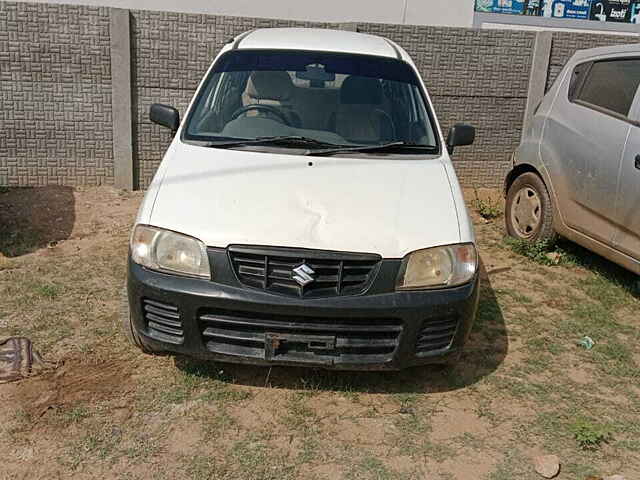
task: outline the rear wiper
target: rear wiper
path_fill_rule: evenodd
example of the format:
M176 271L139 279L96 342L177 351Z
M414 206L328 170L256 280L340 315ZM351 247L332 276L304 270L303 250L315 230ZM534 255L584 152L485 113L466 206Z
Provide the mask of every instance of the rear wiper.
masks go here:
M437 147L430 145L423 145L411 144L401 141L400 141L377 145L365 145L350 147L339 147L320 150L311 150L306 153L306 155L313 156L327 156L339 153L360 152L373 152L371 153L399 150L414 150L422 152L428 152L433 153L437 152Z
M306 148L314 147L317 148L325 148L330 147L337 148L341 146L306 137L298 136L272 136L268 137L260 137L252 139L241 139L229 141L215 141L203 144L200 146L215 148L230 148L251 145L266 145L271 144L275 145L290 146Z

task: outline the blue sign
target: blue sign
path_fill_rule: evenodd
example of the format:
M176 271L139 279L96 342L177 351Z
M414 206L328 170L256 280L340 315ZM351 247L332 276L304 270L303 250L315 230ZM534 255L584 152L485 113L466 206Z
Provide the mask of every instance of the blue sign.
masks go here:
M547 17L560 18L583 19L589 19L591 0L547 0L542 2L541 16Z
M476 10L486 12L495 13L518 14L522 14L524 10L525 1L513 0L476 0Z
M618 22L640 24L640 0L514 0L476 0L476 11L492 13L515 14L556 18L591 20L606 22Z

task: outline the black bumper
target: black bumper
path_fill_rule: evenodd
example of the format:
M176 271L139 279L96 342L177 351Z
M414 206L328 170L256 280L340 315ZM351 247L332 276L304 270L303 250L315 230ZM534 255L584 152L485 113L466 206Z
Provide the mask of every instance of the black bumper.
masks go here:
M449 363L456 360L469 334L477 310L479 287L478 278L463 286L444 290L380 293L307 299L279 295L244 286L237 286L152 272L129 261L128 276L128 294L133 326L144 344L156 351L164 351L221 361L262 365L297 365L349 370L397 370L416 365Z

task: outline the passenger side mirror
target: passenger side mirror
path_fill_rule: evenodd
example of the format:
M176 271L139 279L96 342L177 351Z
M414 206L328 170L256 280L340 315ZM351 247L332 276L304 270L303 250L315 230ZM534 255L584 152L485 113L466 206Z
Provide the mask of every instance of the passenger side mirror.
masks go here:
M180 113L173 107L161 104L153 104L150 109L150 119L152 122L168 128L173 132L177 131L180 124Z
M464 146L473 144L475 137L475 128L469 124L457 123L449 131L447 139L447 147L449 154L452 154L455 146Z

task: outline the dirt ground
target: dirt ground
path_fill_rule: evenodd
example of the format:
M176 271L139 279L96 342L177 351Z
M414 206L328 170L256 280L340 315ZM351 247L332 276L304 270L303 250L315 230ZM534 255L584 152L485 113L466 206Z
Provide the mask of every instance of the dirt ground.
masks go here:
M456 479L523 480L539 478L533 469L533 458L541 454L557 454L563 466L558 479L584 479L622 473L627 480L640 479L640 298L634 276L573 245L561 242L550 257L544 252L528 251L503 239L502 217L486 221L477 212L495 216L501 207L494 192L469 193L484 269L481 308L462 364L450 370L422 368L395 373L337 373L291 368L264 368L200 362L181 357L148 357L127 346L118 328L129 229L142 195L107 188L0 189L0 337L27 336L50 364L46 372L23 381L0 386L0 479L111 478L134 479ZM596 342L591 351L576 345L587 334Z

